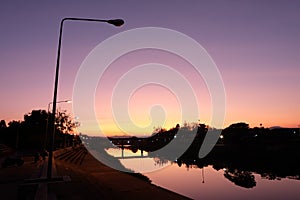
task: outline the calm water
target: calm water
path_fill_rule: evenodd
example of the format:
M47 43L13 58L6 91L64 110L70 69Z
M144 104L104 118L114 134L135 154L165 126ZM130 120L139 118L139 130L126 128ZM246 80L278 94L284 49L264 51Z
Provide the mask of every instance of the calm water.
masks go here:
M250 183L246 183L248 186L254 183L251 188L243 187L226 177L224 175L228 169L224 168L219 170L214 169L211 165L201 168L200 168L195 165L189 165L189 168L183 163L180 168L177 163L173 163L169 161L148 157L147 152L143 152L143 158L136 158L137 157L142 155L140 151L133 153L129 150L113 149L107 149L107 153L115 157L119 157L119 160L125 167L144 174L152 180L152 183L175 192L194 199L274 199L300 199L300 180L296 180L288 178L284 178L272 180L263 178L258 174L250 172L250 175L246 172L246 177L250 178ZM129 158L133 156L135 156L135 158Z

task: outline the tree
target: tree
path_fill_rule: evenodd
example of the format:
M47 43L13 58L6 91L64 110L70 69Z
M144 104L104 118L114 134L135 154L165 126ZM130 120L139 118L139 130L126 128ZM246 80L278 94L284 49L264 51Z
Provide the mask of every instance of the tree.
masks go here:
M5 135L3 135L3 137L4 143L8 145L9 146L18 148L19 139L19 135L20 131L21 123L22 122L18 121L13 120L8 123L8 127L6 128Z
M4 129L8 127L7 126L5 120L1 120L0 123L0 129Z
M61 133L66 134L73 132L75 127L77 127L77 123L74 122L70 116L70 115L65 112L58 112L56 118L56 126L57 130Z
M71 116L64 111L63 112L59 111L56 115L55 120L55 146L65 146L63 147L69 146L74 143L75 137L73 134L75 128L79 126L79 124L78 122L74 122ZM52 130L54 129L49 129Z
M7 126L5 120L1 120L0 123L0 143L5 142L3 140L5 139Z
M235 123L230 125L228 128L231 129L249 129L249 124L248 124L244 122L238 122L240 123Z
M17 121L13 120L8 123L8 127L6 126L6 122L3 120L0 121L0 136L1 142L5 144L14 148L27 148L41 149L51 145L46 141L50 141L50 136L49 131L52 130L53 122L51 122L52 117L51 116L52 114L44 110L32 110L31 112L24 115L24 121ZM55 118L55 145L61 145L66 144L66 140L71 145L74 135L69 134L74 132L74 128L79 126L79 123L73 121L71 117L65 111L61 111L63 112L58 112Z
M242 122L238 122L240 123L235 123L230 125L230 126L226 128L222 131L222 135L224 136L224 142L228 144L234 144L236 145L241 144L242 139L248 137L249 131L249 124Z

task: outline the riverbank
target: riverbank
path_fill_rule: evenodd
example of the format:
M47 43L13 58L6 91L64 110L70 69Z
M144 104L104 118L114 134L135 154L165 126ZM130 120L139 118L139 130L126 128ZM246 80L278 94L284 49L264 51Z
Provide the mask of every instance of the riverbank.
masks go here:
M87 153L82 161L83 162L71 162L72 159L55 159L56 170L57 176L69 176L72 181L64 182L48 183L48 193L52 196L56 196L57 199L71 200L76 199L146 199L188 199L188 198L168 190L161 188L141 179L125 173L110 168L101 163L88 153ZM79 155L77 159L81 159Z
M45 183L38 183L30 180L37 180L45 177L47 165L47 158L45 161L41 160L37 163L33 163L33 156L24 157L24 165L19 167L15 166L0 169L0 184L1 199L5 200L22 199L52 199L63 200L116 199L188 199L188 198L152 184L143 178L130 175L126 173L115 170L106 166L98 161L88 152L69 149L67 150L61 150L54 153L55 157L54 161L53 174L54 177L64 177L65 181L61 181ZM58 154L63 151L69 151L63 156L59 157Z

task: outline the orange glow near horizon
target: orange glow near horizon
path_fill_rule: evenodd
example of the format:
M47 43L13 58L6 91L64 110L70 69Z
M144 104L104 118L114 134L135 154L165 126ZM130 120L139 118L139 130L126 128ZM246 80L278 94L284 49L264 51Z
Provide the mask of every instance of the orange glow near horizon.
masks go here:
M104 135L151 135L154 129L160 127L167 129L174 127L178 124L182 125L185 122L199 122L209 124L210 120L212 107L209 92L202 78L189 63L180 57L165 51L157 50L150 50L149 49L129 53L121 57L112 63L102 76L99 82L95 98L95 110L99 126ZM146 80L153 77L162 80L167 78L173 80L171 86L154 82L136 86L137 88L132 88L132 80L130 74L139 73L134 79ZM142 73L136 72L141 68L143 63L150 63L145 69L153 68L154 71L146 72L142 71ZM189 90L193 93L197 107L188 104L193 99L187 99ZM153 57L157 63L163 63L166 67L159 66L160 71L155 71L157 64L153 63ZM195 116L188 113L198 112L200 115ZM121 92L121 96L115 96L117 91ZM187 79L189 85L181 83ZM186 111L183 116L183 108ZM117 87L124 88L118 90Z
M143 50L129 53L121 57L112 63L102 76L99 82L95 97L95 113L97 117L99 127L95 128L84 126L82 130L85 133L96 136L99 129L107 136L122 135L133 135L140 136L151 135L155 127L160 127L168 129L176 126L177 123L183 125L184 121L204 123L210 125L213 106L211 102L210 94L202 77L194 71L190 64L181 58L166 52L150 50ZM259 73L252 72L249 65L249 71L221 71L224 82L226 93L226 114L224 124L221 128L225 128L234 123L241 122L248 123L250 127L257 127L261 124L266 128L274 126L289 127L296 127L300 124L297 119L300 119L300 113L292 106L298 104L299 97L295 92L295 98L290 97L291 92L287 86L288 82L284 82L273 90L268 89L274 84L271 80L252 81L250 77L266 77L271 73L262 71ZM131 73L131 69L144 63L152 63L154 56L158 63L162 63L173 68L185 78L189 81L197 100L199 114L199 118L182 118L182 103L179 96L165 86L153 83L143 85L130 92L130 82L117 82L125 78L127 74ZM125 89L120 90L125 96L127 91L131 93L128 99L114 99L116 88L120 83ZM135 79L146 79L150 76L160 76L164 73L157 72L152 74L142 74ZM282 71L281 75L288 76L296 76L291 72L286 72ZM127 105L126 110L120 110L120 105ZM183 85L179 84L175 87L180 87ZM279 76L278 71L274 75ZM119 118L115 119L117 113ZM187 106L188 109L195 109Z

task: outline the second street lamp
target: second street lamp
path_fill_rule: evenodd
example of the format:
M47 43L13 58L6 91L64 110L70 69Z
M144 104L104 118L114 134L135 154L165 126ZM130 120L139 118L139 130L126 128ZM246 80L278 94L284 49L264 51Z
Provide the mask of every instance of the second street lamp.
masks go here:
M56 102L56 104L61 103L72 103L72 101L70 100L63 100L65 101L60 101ZM50 109L50 105L54 102L49 102L48 105L48 110L47 110L49 114Z
M47 121L45 134L44 149L45 151L47 144L47 139L49 122L50 109L50 105L54 102L50 102L48 103L47 116ZM65 101L60 101L56 102L57 104L60 103L72 103L72 101L70 100L63 100Z
M54 140L55 128L55 116L57 100L58 79L59 75L60 55L62 36L63 26L65 21L77 21L96 22L102 22L114 25L115 26L122 26L125 22L121 19L116 19L104 20L100 19L80 18L65 18L61 20L60 26L59 39L57 52L57 56L56 69L55 75L54 90L53 101L52 116L51 114L53 124L52 129L50 132L50 142L49 155L48 162L47 175L47 179L51 179L52 177L52 169L53 149Z

